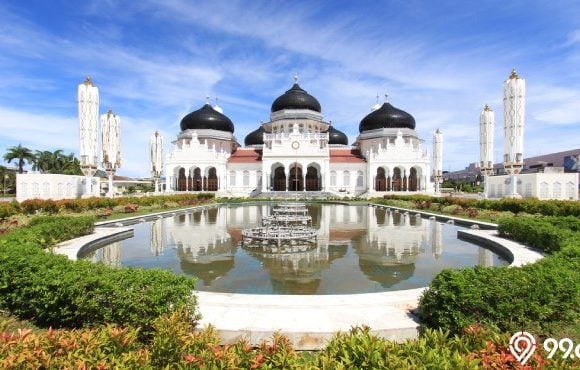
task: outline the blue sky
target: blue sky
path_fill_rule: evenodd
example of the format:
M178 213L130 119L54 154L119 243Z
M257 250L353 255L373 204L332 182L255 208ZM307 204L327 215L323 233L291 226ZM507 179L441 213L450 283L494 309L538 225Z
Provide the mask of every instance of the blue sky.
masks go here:
M525 157L580 147L580 1L548 1L520 0L500 1L422 1L410 0L376 1L187 1L183 0L99 1L9 1L0 2L0 154L20 143L36 150L57 150L78 153L77 86L89 74L99 88L102 114L110 108L121 117L122 167L117 174L139 177L148 175L148 139L158 129L168 143L177 135L182 116L204 105L206 95L219 98L219 104L233 121L238 142L269 117L271 102L290 87L297 72L300 85L320 101L324 117L355 141L359 123L376 101L376 95L388 93L391 104L412 114L417 120L417 131L430 153L433 132L439 127L444 133L444 170L458 170L479 159L478 119L483 106L488 103L496 113L495 159L499 159L503 149L502 84L514 66L527 83Z

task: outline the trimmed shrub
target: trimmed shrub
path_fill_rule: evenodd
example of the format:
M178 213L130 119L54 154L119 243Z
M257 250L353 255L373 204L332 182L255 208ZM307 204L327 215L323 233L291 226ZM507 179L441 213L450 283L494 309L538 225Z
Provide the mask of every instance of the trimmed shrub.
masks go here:
M580 221L574 217L569 217L565 218L559 217L510 217L499 219L498 231L504 236L507 236L549 253L556 252L560 250L570 240L574 238L580 238L580 234L576 231L580 229Z
M48 238L55 242L72 237L92 227L93 218L88 217L45 217L34 220L31 228L21 229L0 238L0 308L8 310L22 319L28 319L41 326L64 327L78 327L109 323L142 327L145 334L151 331L153 321L160 315L169 312L180 306L186 306L193 318L196 298L192 296L195 280L182 276L178 276L169 271L130 268L112 269L102 264L94 264L87 261L71 261L64 256L52 254L41 249Z
M518 241L527 242L547 252L555 253L533 264L512 268L505 267L493 268L478 267L460 270L445 270L437 275L420 299L419 308L419 317L423 325L434 328L442 328L458 334L463 327L479 322L488 325L492 325L503 331L514 332L524 329L539 334L559 334L553 330L564 325L572 325L580 321L580 239L577 232L553 225L568 225L572 228L576 228L576 221L571 219L521 217L517 218L503 219L500 223L500 229Z

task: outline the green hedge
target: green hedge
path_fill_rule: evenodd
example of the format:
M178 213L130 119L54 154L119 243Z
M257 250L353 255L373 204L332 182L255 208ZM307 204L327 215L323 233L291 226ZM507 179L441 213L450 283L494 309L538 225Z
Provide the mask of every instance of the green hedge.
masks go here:
M571 240L575 238L580 239L580 233L577 232L580 228L580 221L575 217L513 217L500 219L498 225L498 230L502 236L506 236L534 247L550 253L559 251Z
M174 202L184 206L191 205L195 205L202 201L214 198L214 193L201 193L195 194L159 195L152 196L108 198L104 197L80 199L50 200L33 199L24 201L20 203L15 201L8 203L4 203L0 202L0 220L4 219L17 214L26 214L30 215L39 212L54 214L61 211L78 212L108 208L130 204L136 204L142 206L162 205L168 202Z
M528 242L553 254L547 256L536 263L514 268L490 268L478 267L460 270L445 270L436 276L421 298L419 306L419 318L424 326L436 328L444 328L456 333L466 326L478 322L495 326L504 331L512 332L524 329L539 334L557 334L555 327L572 327L580 321L580 239L577 232L561 227L566 224L575 229L576 221L569 218L540 218L522 217L501 220L501 227L515 239L522 242Z
M443 206L454 205L458 205L464 208L472 208L492 210L503 212L538 214L548 216L571 216L580 217L580 201L546 200L540 200L532 198L522 199L501 199L497 200L485 199L472 199L457 197L433 197L426 195L408 195L410 196L390 194L385 195L383 199L412 201L418 204L425 202L437 203Z
M77 327L108 323L141 327L145 333L151 330L153 320L162 314L167 313L180 306L187 306L193 317L194 311L195 299L192 295L194 279L178 276L168 271L128 268L112 269L102 264L96 264L85 261L72 261L63 256L53 254L42 249L46 245L41 242L50 238L52 243L72 237L91 228L93 219L89 217L59 217L35 219L29 228L17 230L0 238L0 308L6 309L21 318L28 319L41 326L64 327Z

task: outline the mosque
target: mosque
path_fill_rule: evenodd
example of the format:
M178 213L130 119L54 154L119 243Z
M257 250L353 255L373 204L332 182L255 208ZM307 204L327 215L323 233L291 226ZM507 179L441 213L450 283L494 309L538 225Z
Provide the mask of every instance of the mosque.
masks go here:
M323 118L320 102L299 86L296 76L295 82L291 88L272 102L269 121L262 124L245 137L243 146L236 141L234 123L224 113L221 107L207 103L197 110L188 114L181 120L179 133L165 162L166 192L210 191L222 196L274 196L289 192L311 192L329 195L369 196L395 192L434 193L433 184L430 180L430 158L415 130L416 124L413 116L386 101L382 104L377 103L359 123L359 134L354 143L349 146L348 137Z

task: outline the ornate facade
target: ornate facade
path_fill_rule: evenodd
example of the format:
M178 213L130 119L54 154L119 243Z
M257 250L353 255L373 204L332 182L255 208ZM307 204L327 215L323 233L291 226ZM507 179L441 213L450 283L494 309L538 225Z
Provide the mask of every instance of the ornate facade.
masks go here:
M415 120L410 114L394 107L388 102L375 105L372 110L359 124L359 135L354 143L349 147L347 136L332 126L331 122L324 119L319 101L295 83L292 87L273 102L269 121L261 124L257 129L246 136L242 147L234 137L234 125L219 106L212 106L208 103L183 118L180 125L181 130L165 163L166 191L176 192L214 191L224 196L275 195L275 192L317 192L342 195L377 195L388 192L413 192L430 193L434 191L430 179L430 159L415 131Z

